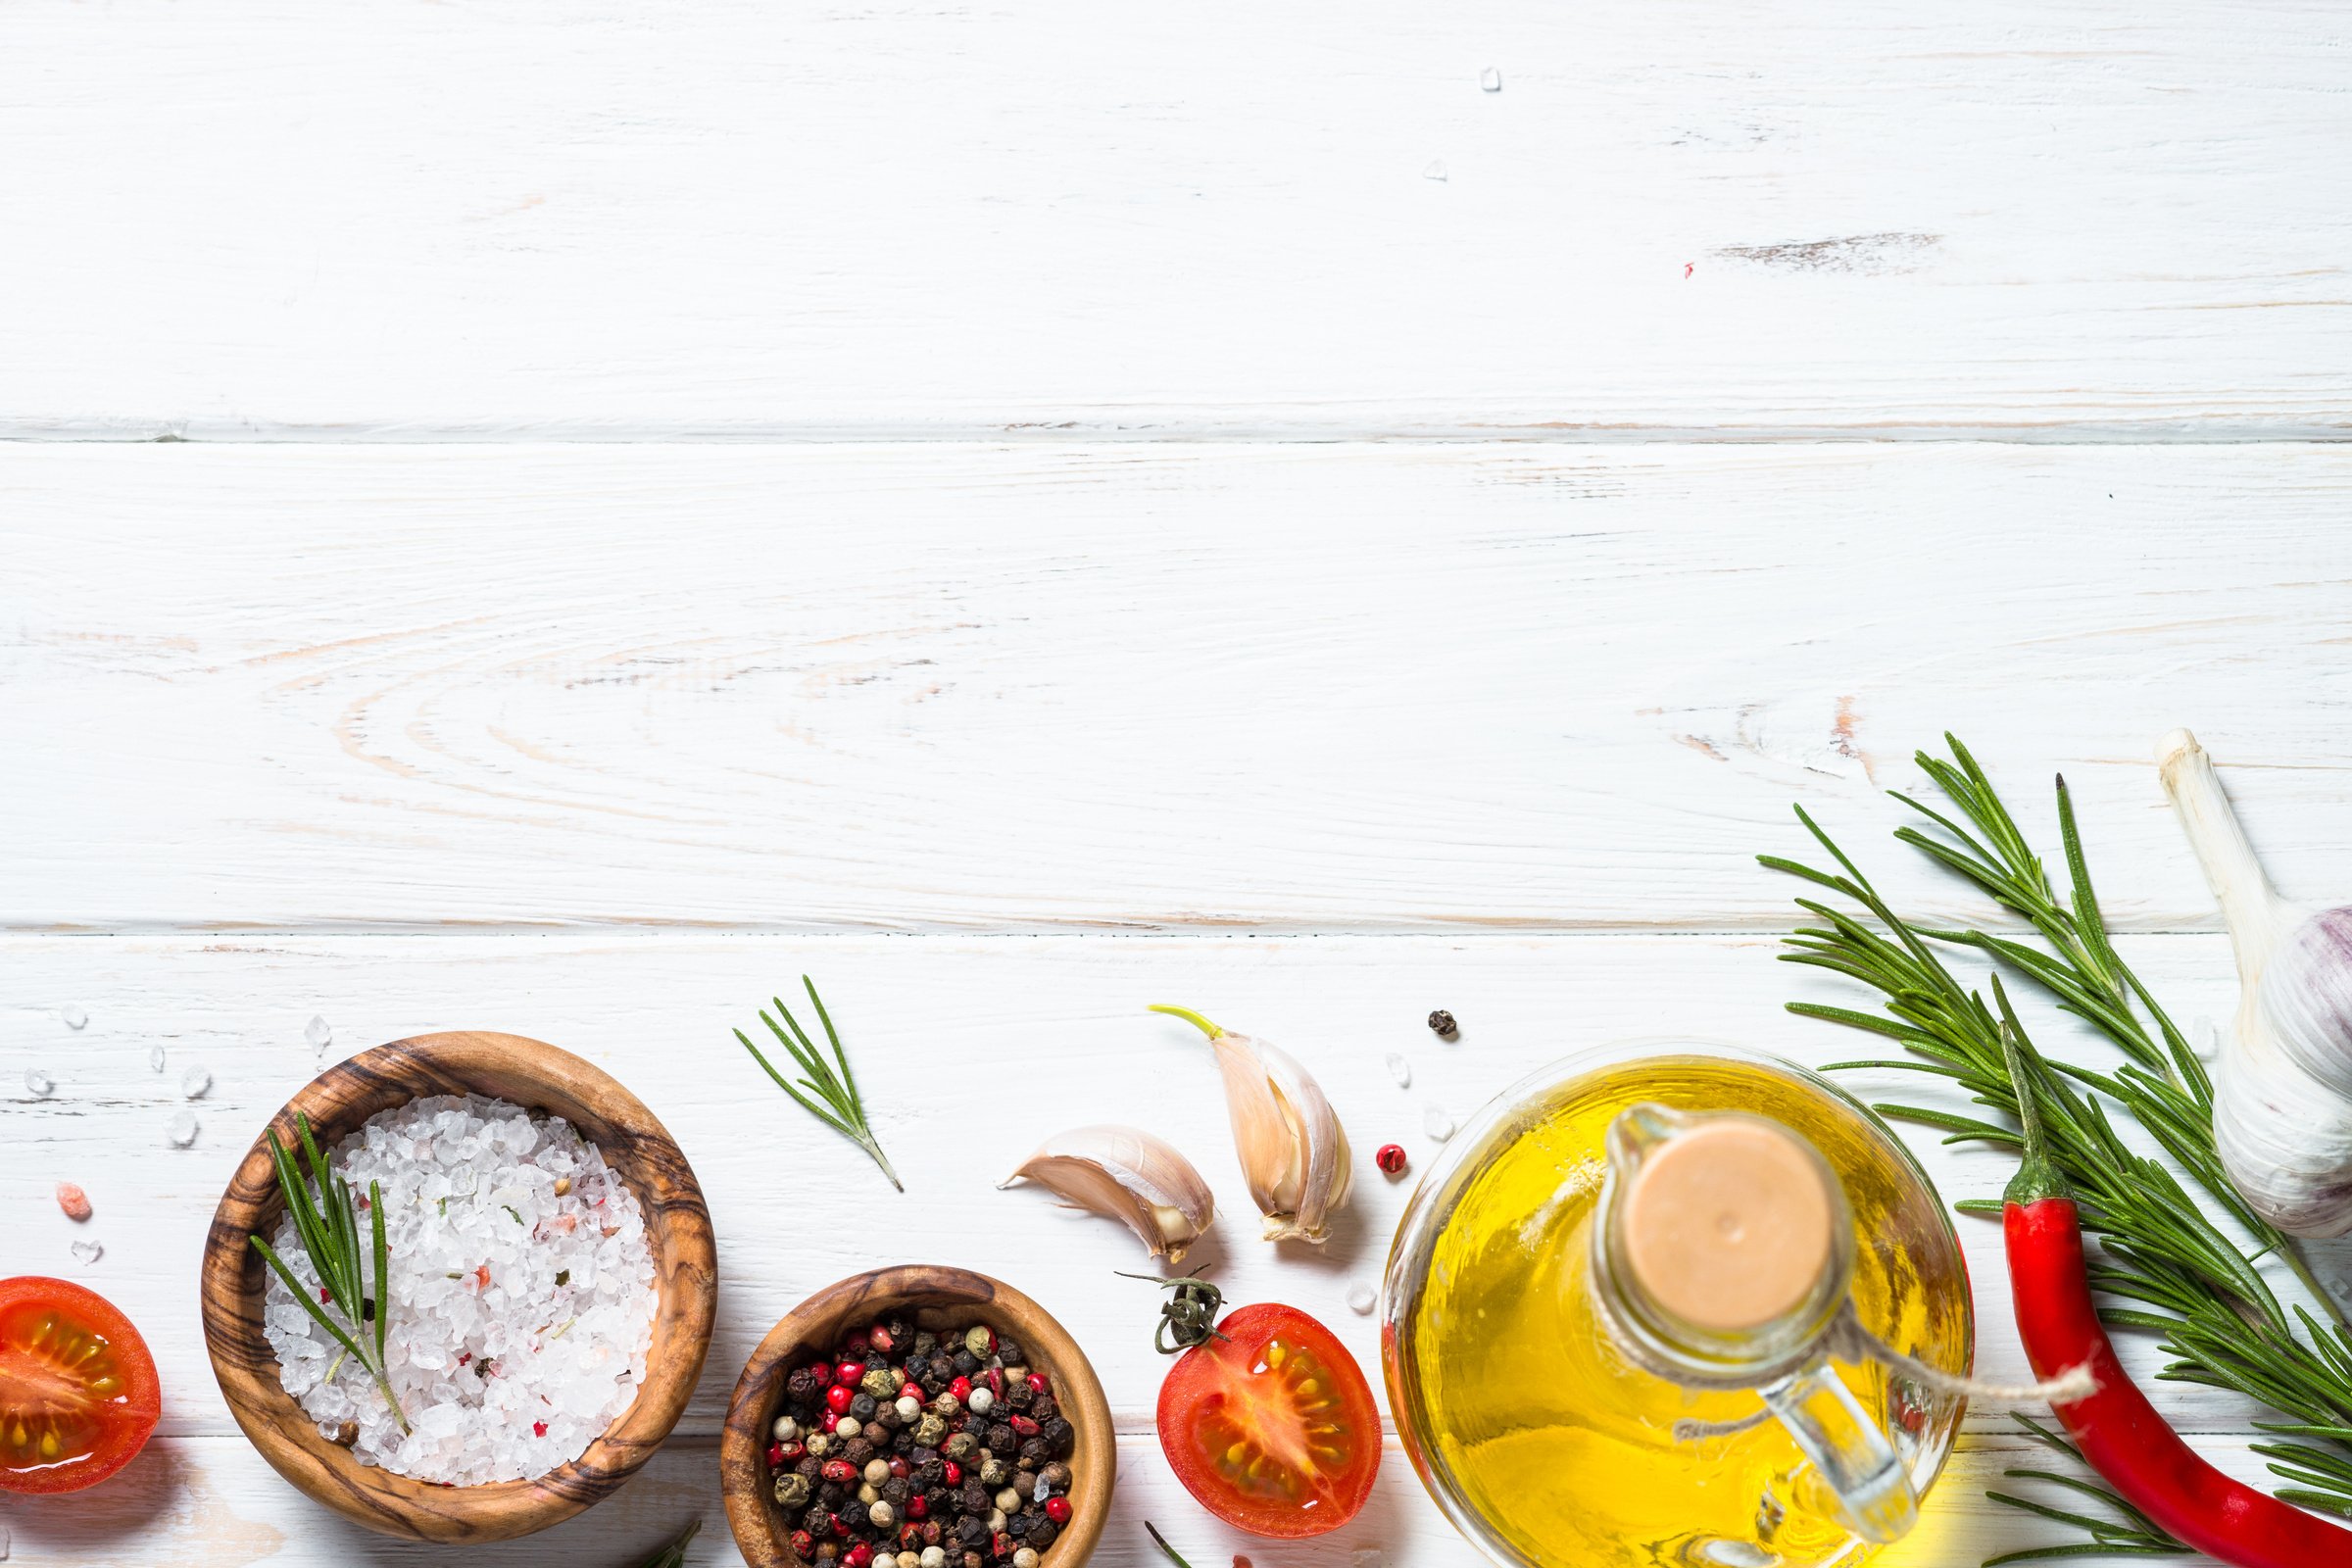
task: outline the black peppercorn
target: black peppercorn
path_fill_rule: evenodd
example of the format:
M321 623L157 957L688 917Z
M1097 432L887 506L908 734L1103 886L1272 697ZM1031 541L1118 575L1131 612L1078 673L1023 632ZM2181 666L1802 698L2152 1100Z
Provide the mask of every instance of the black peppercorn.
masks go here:
M1052 1420L1041 1423L1041 1436L1048 1445L1052 1457L1059 1459L1068 1457L1074 1446L1074 1427L1065 1419L1056 1417Z
M1022 1364L1025 1359L1017 1343L1007 1338L1000 1337L997 1346L997 1355L1002 1364L1008 1367Z
M892 1476L885 1480L878 1490L882 1498L897 1507L903 1506L910 1495L911 1488L908 1479Z
M875 1445L862 1437L851 1440L845 1446L843 1456L849 1463L860 1470L875 1456Z
M944 1478L944 1465L936 1454L926 1457L910 1455L915 1480L926 1489L939 1486Z
M1027 1544L1042 1553L1057 1539L1058 1529L1050 1519L1043 1519L1032 1525L1028 1537Z
M796 1472L813 1482L821 1473L822 1461L814 1456L805 1456L795 1465Z
M993 1508L993 1501L985 1486L975 1478L968 1478L956 1496L956 1506L960 1512L985 1517Z
M1450 1039L1456 1036L1458 1029L1456 1021L1451 1013L1445 1009L1437 1009L1430 1013L1427 1022L1428 1027L1438 1036Z
M848 1412L851 1418L861 1423L871 1421L874 1417L877 1404L872 1396L861 1393L853 1397Z
M819 1391L816 1380L806 1367L794 1370L787 1379L786 1396L796 1404L808 1404L817 1397Z
M990 1451L1001 1456L1009 1456L1017 1450L1019 1445L1017 1437L1009 1425L998 1423L988 1427L983 1441Z
M984 1440L991 1424L985 1417L976 1414L967 1416L961 1423L961 1431L979 1440Z
M818 1540L824 1540L831 1532L832 1510L820 1504L809 1508L802 1522L802 1527Z
M1045 1484L1050 1494L1062 1494L1068 1492L1072 1483L1072 1472L1066 1464L1056 1462L1048 1464L1040 1474L1040 1478Z
M1022 1441L1018 1451L1021 1462L1030 1465L1041 1465L1053 1457L1050 1446L1043 1435Z
M1040 1393L1036 1396L1030 1407L1030 1415L1042 1425L1058 1415L1058 1405L1051 1394Z
M1005 1396L1006 1402L1016 1409L1028 1410L1037 1396L1036 1392L1023 1380L1015 1380L1008 1384Z
M967 1515L958 1520L956 1528L958 1542L968 1550L981 1546L988 1541L989 1533L984 1518Z

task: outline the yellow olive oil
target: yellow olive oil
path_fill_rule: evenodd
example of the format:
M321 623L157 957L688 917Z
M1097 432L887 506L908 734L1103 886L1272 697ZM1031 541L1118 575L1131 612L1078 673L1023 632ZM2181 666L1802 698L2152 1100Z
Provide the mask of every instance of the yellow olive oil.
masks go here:
M1794 1073L1733 1057L1674 1055L1606 1066L1543 1091L1469 1156L1430 1252L1426 1282L1391 1328L1392 1383L1399 1423L1431 1482L1531 1564L1563 1568L1853 1568L1876 1549L1848 1531L1832 1496L1784 1428L1770 1418L1724 1436L1677 1440L1677 1422L1739 1423L1762 1408L1753 1392L1693 1393L1630 1365L1598 1319L1591 1279L1592 1224L1608 1163L1603 1137L1620 1111L1645 1101L1691 1112L1738 1109L1776 1119L1816 1146L1843 1183L1859 1242L1852 1293L1859 1321L1892 1347L1942 1370L1965 1372L1971 1355L1971 1319L1965 1267L1931 1187L1864 1111ZM1924 1490L1948 1447L1962 1404L1918 1389L1881 1365L1835 1367Z

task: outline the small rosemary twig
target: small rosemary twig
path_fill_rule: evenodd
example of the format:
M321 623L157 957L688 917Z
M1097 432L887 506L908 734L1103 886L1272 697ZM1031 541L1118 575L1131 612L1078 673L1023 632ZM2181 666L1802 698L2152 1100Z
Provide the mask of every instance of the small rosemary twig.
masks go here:
M690 1522L680 1534L645 1564L643 1568L682 1568L687 1547L699 1532L701 1523L699 1518Z
M741 1029L735 1035L780 1088L824 1124L864 1149L899 1192L905 1190L869 1126L858 1085L830 1017L808 975L803 982L831 1045L835 1063L827 1063L809 1037L778 998L772 1002L781 1023L762 1009L759 1016L806 1075L798 1087L786 1079Z
M1174 1550L1151 1522L1147 1520L1144 1525L1152 1540L1166 1556L1180 1568L1191 1568L1190 1564Z
M389 1313L388 1253L380 1185L371 1181L368 1201L374 1295L366 1295L355 1197L349 1183L331 1172L304 1113L296 1113L300 1156L287 1152L272 1128L268 1139L281 1196L318 1283L345 1321L338 1325L261 1235L248 1238L305 1309L373 1379L404 1433L410 1426L388 1380L385 1356ZM299 1160L307 1158L310 1181L305 1182ZM373 1354L366 1346L372 1339Z

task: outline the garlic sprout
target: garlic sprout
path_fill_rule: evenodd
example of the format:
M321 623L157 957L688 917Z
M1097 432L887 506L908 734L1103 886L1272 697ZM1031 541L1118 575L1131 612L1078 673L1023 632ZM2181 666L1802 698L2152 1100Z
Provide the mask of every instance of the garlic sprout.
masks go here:
M1031 1180L1080 1208L1121 1220L1146 1244L1151 1255L1178 1262L1214 1218L1214 1198L1196 1168L1170 1145L1147 1132L1127 1126L1098 1125L1069 1130L1048 1139L1001 1187Z
M2280 1230L2297 1237L2329 1238L2352 1232L2352 907L2305 908L2282 900L2267 877L2222 789L2210 758L2187 730L2176 730L2158 744L2159 774L2230 928L2242 989L2232 1036L2224 1051L2217 1079L2214 1116L2216 1147L2229 1179L2256 1212Z
M1224 1084L1237 1152L1253 1199L1262 1213L1265 1240L1300 1240L1319 1245L1329 1238L1329 1216L1346 1205L1351 1179L1350 1153L1343 1128L1319 1086L1294 1058L1268 1043L1226 1031L1195 1011L1155 1004L1150 1009L1187 1019L1211 1040Z

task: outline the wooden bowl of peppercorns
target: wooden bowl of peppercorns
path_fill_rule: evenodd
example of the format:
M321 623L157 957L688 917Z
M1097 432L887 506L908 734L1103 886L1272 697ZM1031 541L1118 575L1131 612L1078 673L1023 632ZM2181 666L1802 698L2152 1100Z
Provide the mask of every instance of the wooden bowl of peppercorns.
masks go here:
M1081 1568L1104 1528L1115 1473L1115 1441L1107 1402L1094 1369L1071 1337L1030 1298L988 1276L954 1268L908 1265L862 1273L819 1292L775 1325L752 1355L733 1394L720 1449L721 1481L730 1527L749 1568Z

